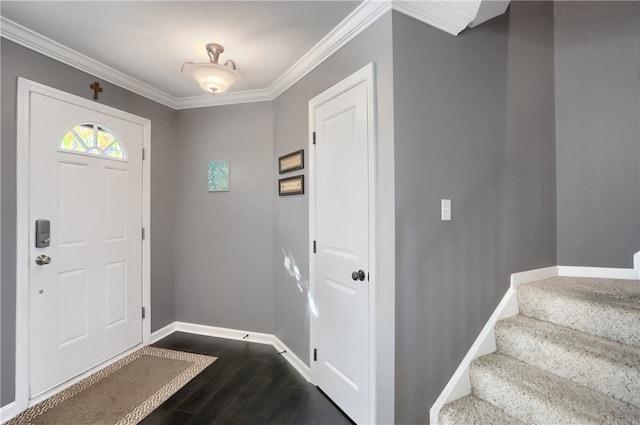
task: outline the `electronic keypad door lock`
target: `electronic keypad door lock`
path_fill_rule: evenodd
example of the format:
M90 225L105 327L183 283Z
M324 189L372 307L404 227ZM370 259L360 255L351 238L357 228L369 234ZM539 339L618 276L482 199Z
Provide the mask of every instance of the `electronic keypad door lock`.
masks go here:
M51 239L50 236L50 221L45 219L38 219L35 223L35 247L40 248L49 247Z

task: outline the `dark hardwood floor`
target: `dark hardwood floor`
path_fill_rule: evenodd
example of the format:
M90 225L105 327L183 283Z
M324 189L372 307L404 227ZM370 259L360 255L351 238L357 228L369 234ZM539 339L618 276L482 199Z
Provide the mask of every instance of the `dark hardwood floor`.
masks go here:
M290 424L345 425L353 423L316 387L306 382L297 372L272 346L182 333L174 333L153 345L158 347L214 356L219 358L142 421L141 425L162 425L231 424Z

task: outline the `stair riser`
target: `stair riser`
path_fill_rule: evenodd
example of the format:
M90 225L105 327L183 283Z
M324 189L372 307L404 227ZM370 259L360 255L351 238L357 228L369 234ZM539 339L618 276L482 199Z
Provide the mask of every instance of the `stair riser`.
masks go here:
M616 363L609 359L573 346L562 344L539 335L533 334L530 330L516 327L504 327L499 323L495 329L497 350L502 353L534 366L594 389L617 399L640 407L640 369L632 365L620 362Z
M513 416L524 422L532 424L592 425L601 425L597 419L578 415L562 404L555 404L534 393L527 393L520 388L500 378L499 374L489 370L479 369L472 367L470 373L472 392L476 396L493 404Z
M441 410L438 420L439 425L475 425L480 424L503 425L526 425L515 418L506 414L503 410L499 409L495 406L473 396L469 395L448 404Z
M640 348L640 309L627 309L606 304L573 298L560 293L551 293L535 287L530 287L523 285L518 291L517 295L520 313L524 315L571 328L594 335L606 338Z
M502 355L489 355L476 360L471 364L470 373L472 392L475 396L495 405L507 413L526 423L533 424L593 425L600 424L617 424L640 425L640 409L623 402L617 401L591 389L574 384L568 385L568 381L549 373Z

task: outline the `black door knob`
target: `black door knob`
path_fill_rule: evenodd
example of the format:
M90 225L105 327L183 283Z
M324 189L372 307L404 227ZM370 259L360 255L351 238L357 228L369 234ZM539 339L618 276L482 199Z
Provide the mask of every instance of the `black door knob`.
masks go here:
M365 279L365 272L362 270L357 270L359 271L354 271L352 274L352 279L355 281L364 281Z

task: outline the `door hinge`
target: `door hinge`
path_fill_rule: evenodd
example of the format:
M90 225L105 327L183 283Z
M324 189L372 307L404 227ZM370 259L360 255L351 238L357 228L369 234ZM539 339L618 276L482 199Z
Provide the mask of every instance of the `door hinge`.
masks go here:
M142 160L144 161L146 158L146 150L144 147L142 150Z
M316 142L316 133L314 130L313 135L313 143L315 146Z
M317 348L314 348L313 355L313 360L316 361L317 361Z
M141 311L142 319L145 319L146 317L146 308L143 306L142 305Z
M141 236L142 240L144 240L146 235L145 228L142 228L141 231Z
M313 244L313 253L316 253L316 242L314 239Z

